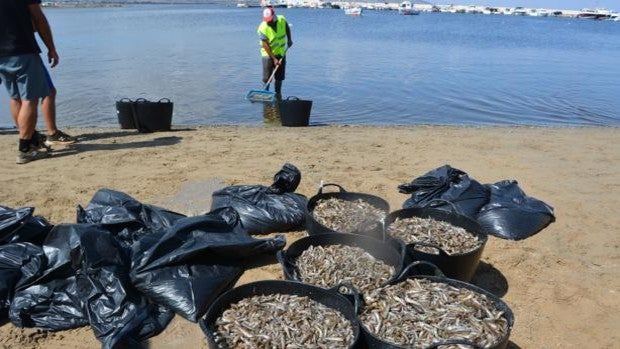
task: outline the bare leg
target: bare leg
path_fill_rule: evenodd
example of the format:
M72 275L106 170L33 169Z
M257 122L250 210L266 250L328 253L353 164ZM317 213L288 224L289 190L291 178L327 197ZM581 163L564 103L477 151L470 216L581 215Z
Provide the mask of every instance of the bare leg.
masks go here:
M41 102L41 108L43 116L47 129L47 136L55 134L57 130L56 119L56 106L55 102L56 96L56 89L52 88L49 96L44 97Z
M22 105L22 101L19 99L15 99L11 98L10 101L10 112L13 119L16 127L19 128L18 119L19 111Z
M37 111L38 99L33 100L22 100L18 115L19 134L19 138L25 140L31 139L33 134L35 130L37 119Z

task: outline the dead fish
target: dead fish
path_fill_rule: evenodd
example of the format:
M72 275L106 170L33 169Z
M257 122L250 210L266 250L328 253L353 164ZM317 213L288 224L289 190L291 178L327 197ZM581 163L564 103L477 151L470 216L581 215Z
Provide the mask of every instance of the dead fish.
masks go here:
M313 216L317 222L335 231L343 233L350 233L367 230L373 226L379 226L386 215L386 212L361 199L350 201L340 199L331 197L333 198L318 200L312 212Z
M495 345L509 330L507 320L493 302L484 295L465 288L460 288L444 283L423 279L413 278L394 285L385 286L365 294L365 303L360 316L361 323L377 337L387 342L416 349L425 348L431 344L453 339L465 339L485 348ZM446 348L467 348L467 346L455 346L446 346ZM407 299L411 301L404 304L396 299Z
M282 294L272 294L248 297L230 305L215 322L215 341L219 347L224 347L236 349L273 348L348 348L353 344L354 338L353 325L338 311L328 307L305 296Z
M466 253L475 250L480 247L483 243L477 236L467 231L463 228L455 226L447 222L437 220L430 218L411 217L409 218L398 218L393 222L388 225L387 233L393 237L401 240L407 244L421 243L434 245L440 248L449 255ZM423 252L434 254L439 254L436 248L425 246L415 246L414 248Z
M299 281L326 288L335 286L341 282L349 282L362 292L379 287L390 279L395 273L395 267L377 259L363 248L352 246L337 244L325 246L311 246L302 252L296 261Z

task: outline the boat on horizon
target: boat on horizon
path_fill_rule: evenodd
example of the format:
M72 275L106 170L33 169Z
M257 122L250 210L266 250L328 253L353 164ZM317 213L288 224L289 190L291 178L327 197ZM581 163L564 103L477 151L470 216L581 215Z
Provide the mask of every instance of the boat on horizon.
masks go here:
M603 8L599 8L593 9L584 8L578 13L577 17L579 18L592 19L597 20L610 19L612 14L611 11Z
M398 13L402 15L419 15L420 11L414 8L412 2L408 1L404 1L399 4L398 11Z
M361 16L362 14L362 8L360 7L345 7L344 9L345 15L354 16Z

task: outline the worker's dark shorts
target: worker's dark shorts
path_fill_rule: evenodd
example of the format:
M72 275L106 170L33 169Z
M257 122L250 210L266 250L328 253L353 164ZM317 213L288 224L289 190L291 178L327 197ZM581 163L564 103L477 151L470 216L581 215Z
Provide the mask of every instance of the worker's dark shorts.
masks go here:
M38 54L25 54L16 56L0 57L0 78L8 91L10 98L15 99L33 100L44 97L49 95L52 87L50 78Z
M266 83L273 72L273 70L275 67L273 60L268 56L266 57L262 57L263 75L263 83ZM275 80L280 81L284 80L285 78L286 58L284 58L281 65L278 69L275 75ZM278 57L280 56L275 56Z

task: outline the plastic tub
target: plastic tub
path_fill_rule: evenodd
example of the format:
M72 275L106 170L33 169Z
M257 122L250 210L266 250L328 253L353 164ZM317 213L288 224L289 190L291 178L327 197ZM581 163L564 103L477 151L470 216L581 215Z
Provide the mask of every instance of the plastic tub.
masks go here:
M138 128L140 132L147 132L170 131L173 111L173 103L167 98L163 98L156 102L151 102L142 98L135 101L135 105L136 119L138 123Z
M438 246L430 244L418 243L407 244L408 262L413 261L426 261L435 264L447 277L467 282L471 280L475 273L488 238L488 236L478 223L465 216L452 212L439 209L429 208L407 208L392 212L386 217L384 225L386 241L395 241L396 239L388 235L387 230L390 224L398 218L409 218L413 217L428 218L446 222L458 227L464 228L468 232L477 236L483 243L476 249L466 253L449 255ZM421 251L414 249L416 245L433 247L440 251L438 255Z
M360 199L371 204L379 209L383 210L387 214L390 209L387 201L377 196L363 193L348 192L341 186L337 184L329 183L321 186L317 194L310 198L307 205L306 229L309 235L329 233L343 233L334 230L320 223L314 218L312 213L319 200L334 198L347 201L353 201ZM376 224L369 226L355 232L355 233L372 237L383 240L383 227L381 221ZM338 192L323 193L323 188L328 186L334 186L340 189Z
M122 99L116 102L116 108L118 120L120 125L121 129L136 129L135 121L134 116L134 102L130 99L126 98L122 98Z
M390 279L395 278L401 274L406 253L404 244L398 246L380 241L371 237L345 233L337 234L326 233L305 237L292 243L286 251L277 251L277 258L282 266L284 275L287 280L301 281L298 276L296 261L301 254L311 246L320 246L343 245L362 248L377 259L395 268L395 273Z
M508 329L505 335L501 338L492 346L483 349L504 349L507 347L511 331L514 325L514 316L512 311L504 301L487 291L471 284L457 280L446 278L433 264L426 262L414 262L405 268L402 274L397 278L388 283L392 285L402 282L408 278L421 278L443 283L459 288L466 288L476 293L485 295L496 307L504 313L503 315L508 324ZM360 326L363 336L365 348L372 349L402 349L409 348L390 343L377 337L368 330L360 320ZM481 349L483 348L467 340L461 339L456 339L433 344L424 349L436 349L443 345L454 344L464 344L476 349ZM416 267L424 266L434 269L435 275L433 276L417 274Z
M282 126L293 127L301 127L308 126L312 105L312 100L302 100L296 97L292 96L279 102L279 112Z
M340 285L330 289L326 289L293 281L273 280L267 280L246 284L227 291L215 300L208 310L206 314L199 322L200 327L205 334L210 348L218 348L214 338L215 328L215 322L230 305L246 298L258 295L283 294L289 295L306 296L313 300L342 313L345 318L350 321L353 327L354 335L354 340L350 348L359 348L361 340L360 335L359 321L357 317L357 313L359 308L360 297L353 287L346 286L353 294L353 303L344 295L337 291L344 285Z

